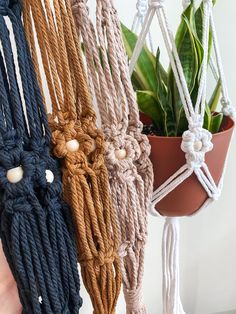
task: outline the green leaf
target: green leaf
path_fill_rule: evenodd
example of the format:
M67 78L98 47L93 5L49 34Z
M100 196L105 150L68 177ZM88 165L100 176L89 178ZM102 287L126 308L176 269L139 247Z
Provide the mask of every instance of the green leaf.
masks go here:
M193 7L191 4L185 11L182 15L181 22L177 32L176 39L176 43L180 59L183 69L184 73L190 93L191 93L194 87L196 79L198 72L198 57L192 25L192 21L194 17L194 12Z
M205 108L204 123L203 128L204 126L204 129L210 130L211 124L212 114L210 110L209 106L206 105Z
M193 25L194 13L193 6L191 3L188 8L184 12L182 15L181 22L178 29L176 36L176 44L178 52L190 94L194 91L199 69L199 61L198 52L201 48L200 47L196 48L196 39L194 35ZM186 129L186 120L184 116L184 112L182 108L183 105L179 95L179 93L172 70L170 70L169 75L169 82L168 89L172 91L172 99L173 106L176 122L177 130L177 134L179 134Z
M144 113L151 118L156 126L160 131L160 135L167 135L168 133L166 123L166 113L164 109L160 103L159 104L158 100L153 92L149 91L138 91L136 92L137 96L137 100L139 107L140 111Z
M223 113L219 113L215 115L212 115L210 128L209 129L210 132L214 134L215 133L219 132L220 130L223 119Z
M176 133L176 128L173 110L171 100L171 91L167 89L167 87L165 83L165 76L164 79L162 75L163 73L161 68L160 57L160 49L158 48L156 56L156 69L157 87L156 96L159 102L165 111L167 116L166 121L167 128L167 132L169 136L174 136Z
M221 82L219 79L212 95L210 100L209 101L208 105L212 113L216 111L217 109L217 105L218 105L221 93Z
M139 58L136 64L134 73L132 74L134 83L135 81L135 86L141 88L139 89L145 90L156 91L156 84L155 61L155 56L150 52L145 45L142 50ZM124 45L129 59L131 59L137 40L137 35L130 30L123 24L121 22L121 27L123 38Z

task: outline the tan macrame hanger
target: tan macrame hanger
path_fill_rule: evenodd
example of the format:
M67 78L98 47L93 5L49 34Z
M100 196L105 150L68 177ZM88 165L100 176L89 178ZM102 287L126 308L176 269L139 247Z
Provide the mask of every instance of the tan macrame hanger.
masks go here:
M91 22L86 0L72 0L72 9L75 19L78 32L83 40L89 84L92 93L100 111L102 125L106 138L107 145L106 154L106 160L109 171L113 202L117 210L117 217L120 228L120 251L124 289L127 310L128 314L142 314L147 312L142 299L142 281L144 269L144 251L147 234L147 210L151 200L153 181L153 175L151 163L149 159L150 148L147 138L142 133L142 124L139 119L139 114L135 96L130 79L128 66L121 35L120 24L115 8L110 0L96 0L96 26Z
M42 78L45 74L52 104L52 111L50 122L53 131L52 140L54 148L53 153L62 160L63 180L65 199L71 205L75 223L78 254L83 280L93 304L95 314L114 314L121 284L120 259L117 253L119 244L119 235L109 189L108 173L104 161L105 146L102 132L96 128L96 116L92 104L86 81L83 65L81 47L74 24L70 4L67 0L56 0L52 1L46 0L24 0L24 24L40 85L43 90ZM38 44L44 69L44 74L41 73L37 57ZM33 34L34 28L37 36Z

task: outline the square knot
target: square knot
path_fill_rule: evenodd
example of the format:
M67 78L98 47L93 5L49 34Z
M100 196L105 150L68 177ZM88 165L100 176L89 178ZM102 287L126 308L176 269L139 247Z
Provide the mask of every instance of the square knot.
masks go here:
M199 114L197 114L189 118L189 129L190 131L194 131L196 129L202 129L204 121L203 117Z
M190 168L192 168L201 167L205 160L205 154L213 149L212 139L212 135L209 131L202 128L196 128L198 129L189 130L184 132L182 136L182 139L181 148L186 155L185 156L188 164Z

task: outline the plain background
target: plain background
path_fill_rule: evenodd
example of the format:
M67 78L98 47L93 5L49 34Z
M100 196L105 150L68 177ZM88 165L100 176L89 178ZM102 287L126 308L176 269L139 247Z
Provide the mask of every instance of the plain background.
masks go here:
M193 218L182 218L181 223L181 249L180 253L181 261L181 294L184 307L187 314L209 314L234 310L236 314L236 187L236 151L234 139L225 180L225 185L221 199L198 215ZM163 222L156 218L149 216L149 236L146 251L146 263L144 281L144 298L149 314L162 314L162 292L161 283L162 279L161 268L161 242ZM215 18L225 71L232 100L235 104L236 98L235 74L236 70L236 0L218 0L215 10ZM116 6L121 19L127 26L131 27L136 5L136 0L113 0ZM170 23L175 31L178 24L181 10L181 0L166 0L167 7ZM161 48L161 52L164 51L162 38L155 19L152 28L153 39ZM92 310L89 298L82 287L82 295L84 299L84 305L81 310L81 314L91 314ZM117 314L125 314L125 305L121 294L117 309ZM89 0L91 12L94 12L94 0ZM164 62L167 61L164 54Z

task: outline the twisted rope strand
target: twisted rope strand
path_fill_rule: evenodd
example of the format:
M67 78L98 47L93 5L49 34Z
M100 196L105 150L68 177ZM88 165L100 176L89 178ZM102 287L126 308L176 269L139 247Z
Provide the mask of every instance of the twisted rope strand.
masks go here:
M100 113L107 144L106 153L106 161L108 166L113 203L116 208L116 219L119 226L121 266L127 309L127 313L147 313L142 300L142 281L144 266L144 249L147 231L147 208L151 197L153 176L151 164L148 155L150 151L148 141L141 133L142 129L134 93L130 82L127 61L122 43L119 22L115 9L110 1L97 1L96 16L96 30L90 19L86 0L72 0L71 4L77 27L78 34L82 37L85 50L87 72L91 74L90 83L91 91L95 96ZM119 159L119 153L126 155Z
M27 26L26 33L28 33L30 26L34 24L39 42L42 59L46 58L43 66L49 70L52 64L57 64L57 60L63 54L65 71L50 72L46 75L48 84L54 84L58 78L61 83L63 102L67 102L64 94L69 92L74 99L74 105L64 103L62 113L54 105L52 119L62 114L62 119L57 121L51 119L51 124L53 131L52 141L54 146L54 154L62 160L63 180L65 200L69 202L73 209L73 214L76 230L76 238L78 250L78 258L81 265L81 270L83 279L92 301L95 313L114 313L121 283L120 264L117 252L118 248L118 232L110 195L107 170L104 164L104 141L102 132L95 127L95 114L91 101L91 97L87 87L80 45L74 23L69 2L60 0L54 0L52 7L48 1L44 0L45 10L41 0L34 1L28 0L24 8L24 22ZM74 140L79 143L79 149L72 153L67 147L67 143ZM55 48L52 41L48 40L51 31L55 37L57 53L51 53ZM36 49L35 44L30 38L30 34L27 34L32 51ZM54 16L52 25L48 27L50 16ZM36 6L38 15L30 13ZM39 34L40 29L44 29L44 37ZM69 74L72 81L66 81ZM49 62L47 55L54 59ZM63 81L68 83L65 87ZM52 86L50 90L55 90ZM45 14L46 18L42 18Z

